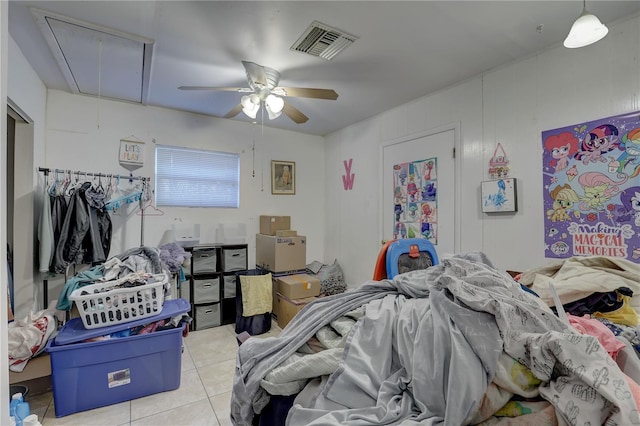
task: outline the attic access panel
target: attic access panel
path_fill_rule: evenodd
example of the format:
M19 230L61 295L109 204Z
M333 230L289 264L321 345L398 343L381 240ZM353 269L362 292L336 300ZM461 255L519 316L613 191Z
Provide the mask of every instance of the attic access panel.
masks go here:
M88 23L36 9L31 9L33 14L72 92L145 104L147 99L153 40Z

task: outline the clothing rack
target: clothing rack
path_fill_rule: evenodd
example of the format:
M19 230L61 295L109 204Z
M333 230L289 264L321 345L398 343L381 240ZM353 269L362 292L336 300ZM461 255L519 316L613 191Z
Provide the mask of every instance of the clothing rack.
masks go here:
M129 175L124 175L118 174L86 172L82 171L63 169L53 169L42 167L38 167L38 172L43 173L45 177L48 177L50 173L61 173L79 176L84 176L126 179L130 181L139 180L146 184L150 181L149 177ZM144 201L141 197L140 202L141 229L140 234L140 247L144 246ZM48 281L45 277L43 280L43 301L44 309L46 309L48 305ZM68 279L66 271L65 273L65 281Z
M39 166L38 171L44 173L45 176L48 176L50 172L57 173L65 173L86 176L97 177L116 178L132 180L136 180L149 181L151 178L147 177L128 175L112 174L100 173L96 173L79 171L60 169L52 169L40 167Z

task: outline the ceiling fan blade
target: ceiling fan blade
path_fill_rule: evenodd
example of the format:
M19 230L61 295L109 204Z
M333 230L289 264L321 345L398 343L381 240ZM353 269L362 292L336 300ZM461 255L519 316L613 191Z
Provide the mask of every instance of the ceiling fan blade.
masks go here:
M259 84L266 87L267 85L267 79L264 67L255 63L246 61L242 61L243 66L244 66L246 71L247 77L251 86L254 84Z
M283 113L295 122L295 123L300 124L304 123L308 121L308 117L296 108L294 107L288 102L285 99L284 102Z
M181 86L177 89L184 90L198 90L221 91L225 91L246 92L252 92L251 88L229 87L222 87L200 86Z
M277 87L274 91L278 90L282 90L284 92L283 96L295 97L316 98L320 99L335 100L338 98L338 94L332 89L303 88L289 87Z
M232 118L239 114L242 110L243 108L242 104L238 104L225 115L224 118Z

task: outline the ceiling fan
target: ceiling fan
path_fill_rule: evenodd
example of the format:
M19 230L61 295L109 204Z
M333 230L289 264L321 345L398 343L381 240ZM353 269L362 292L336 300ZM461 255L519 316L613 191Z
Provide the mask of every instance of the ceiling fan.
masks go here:
M309 118L288 102L284 97L298 97L336 100L339 96L334 90L330 89L283 87L278 86L280 74L277 70L248 61L241 61L245 69L249 88L235 87L182 86L177 89L186 90L235 91L249 94L242 96L240 103L227 113L223 118L232 118L242 112L251 118L255 118L262 103L272 121L283 113L296 123L301 124L307 122Z

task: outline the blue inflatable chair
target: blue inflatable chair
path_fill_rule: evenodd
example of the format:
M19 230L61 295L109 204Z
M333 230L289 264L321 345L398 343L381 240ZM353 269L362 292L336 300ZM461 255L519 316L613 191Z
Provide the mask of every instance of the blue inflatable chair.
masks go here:
M407 239L393 240L386 243L381 250L378 256L373 278L375 280L390 279L397 275L413 270L424 269L439 263L438 255L432 243L425 239L417 238L411 238Z

